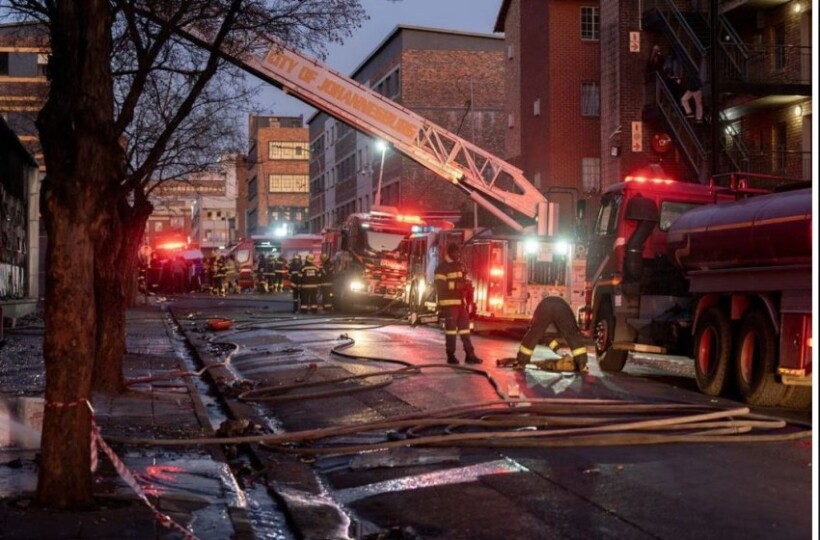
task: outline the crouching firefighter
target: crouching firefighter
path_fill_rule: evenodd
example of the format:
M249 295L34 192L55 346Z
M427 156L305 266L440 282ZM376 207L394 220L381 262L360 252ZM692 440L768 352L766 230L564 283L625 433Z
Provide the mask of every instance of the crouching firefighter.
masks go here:
M461 254L459 246L453 242L447 246L447 254L444 261L435 268L435 286L438 299L437 307L445 325L445 346L448 364L460 363L455 355L457 335L461 338L466 357L464 361L468 364L479 364L483 361L476 356L470 335L470 324L467 308L465 304L465 294L469 289L465 271L461 261Z
M496 362L500 366L510 366L522 369L530 362L534 350L550 325L554 324L560 335L567 343L571 350L571 356L563 356L557 360L546 360L532 363L543 369L549 371L575 371L582 372L587 371L587 352L584 340L570 307L564 300L558 297L546 297L537 306L529 328L522 341L516 358L501 359ZM558 339L553 339L549 345L553 351L557 351L559 347Z

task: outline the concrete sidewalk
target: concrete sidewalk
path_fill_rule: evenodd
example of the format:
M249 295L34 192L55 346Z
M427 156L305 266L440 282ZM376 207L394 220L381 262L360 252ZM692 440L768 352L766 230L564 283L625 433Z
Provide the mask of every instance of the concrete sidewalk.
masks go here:
M132 385L130 391L120 396L94 396L93 403L103 438L117 436L132 438L190 438L211 436L219 419L215 404L204 405L196 381L191 378L162 379L175 370L190 371L195 368L186 356L184 341L177 335L173 321L159 303L131 309L127 323L128 353L123 361L126 380L156 379ZM100 467L94 476L98 508L85 512L59 512L37 508L32 503L37 472L35 451L0 447L0 538L51 539L67 538L94 539L108 538L171 539L186 536L159 523L158 517L128 484L120 477L109 459L100 452ZM247 511L248 502L227 464L220 447L136 447L111 444L126 468L134 475L157 510L199 538L255 538ZM1 388L7 396L16 394L13 388ZM14 333L9 333L6 345L16 339ZM4 358L0 370L6 369Z

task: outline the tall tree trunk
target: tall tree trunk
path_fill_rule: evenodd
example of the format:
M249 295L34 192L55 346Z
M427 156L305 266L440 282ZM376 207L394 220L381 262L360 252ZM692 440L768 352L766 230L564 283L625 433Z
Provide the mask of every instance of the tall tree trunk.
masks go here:
M71 509L88 507L92 501L92 485L90 467L90 411L86 405L89 400L96 342L94 284L94 245L101 227L102 206L110 199L110 187L122 177L122 171L111 163L122 163L122 153L114 128L114 107L111 68L111 14L108 0L59 0L49 4L52 57L49 64L50 87L48 99L37 120L47 171L41 194L41 209L49 240L46 255L45 330L43 348L46 372L45 409L37 500L42 505Z
M97 310L96 331L97 344L95 354L93 377L93 390L113 394L124 392L125 388L122 362L126 349L125 330L127 299L126 295L124 259L125 243L121 210L115 205L109 205L105 211L108 215L104 229L101 233L97 243L94 264L95 277L94 284Z
M138 250L146 222L151 211L150 206L136 205L132 208L123 200L115 212L107 222L106 230L98 244L95 262L95 291L98 309L97 314L97 345L93 381L93 390L107 393L119 393L125 390L124 377L122 369L123 356L127 353L125 326L127 312L132 292L130 285L134 281ZM113 204L108 210L114 210Z

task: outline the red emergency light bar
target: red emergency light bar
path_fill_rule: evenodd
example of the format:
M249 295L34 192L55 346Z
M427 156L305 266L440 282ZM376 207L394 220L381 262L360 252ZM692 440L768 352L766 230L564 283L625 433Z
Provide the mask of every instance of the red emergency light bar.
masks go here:
M157 246L158 249L167 250L175 250L184 248L188 245L183 242L167 242Z
M423 222L419 216L415 215L398 215L396 220L408 223L422 224Z
M673 184L674 182L673 180L669 179L653 178L649 178L641 176L627 176L624 181L627 182L648 183L663 184Z

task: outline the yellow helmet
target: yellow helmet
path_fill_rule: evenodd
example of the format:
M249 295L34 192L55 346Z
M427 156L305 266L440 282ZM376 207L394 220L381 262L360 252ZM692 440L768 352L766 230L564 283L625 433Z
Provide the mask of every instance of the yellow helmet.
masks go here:
M314 260L314 255L312 254L308 254L306 257L306 262L313 262Z

